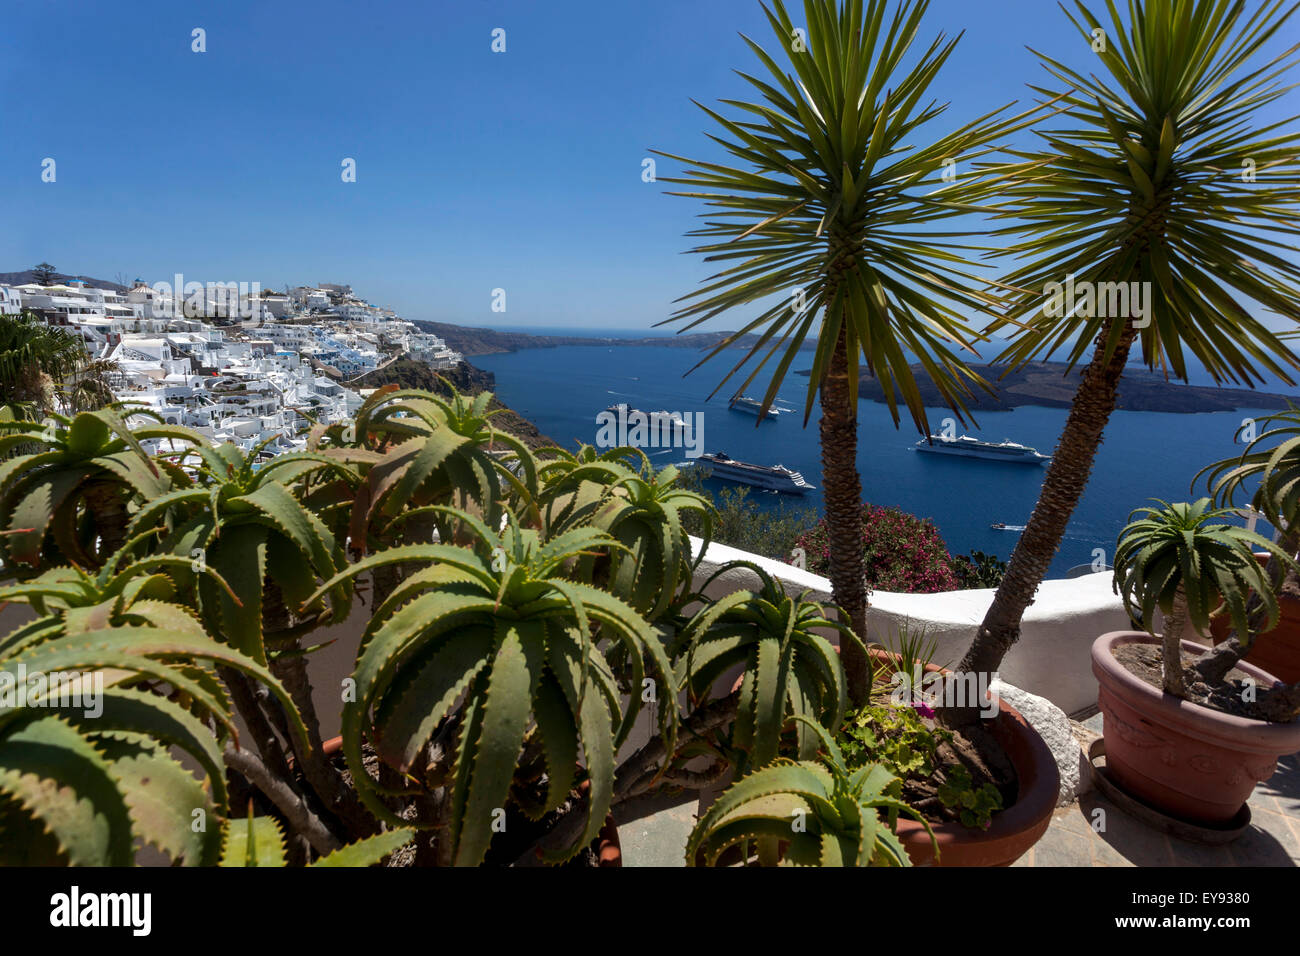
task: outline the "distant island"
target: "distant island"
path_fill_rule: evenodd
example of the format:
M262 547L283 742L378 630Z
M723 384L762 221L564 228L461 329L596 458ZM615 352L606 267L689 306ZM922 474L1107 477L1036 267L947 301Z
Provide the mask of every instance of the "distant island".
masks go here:
M1129 367L1120 382L1117 408L1122 410L1176 413L1204 413L1251 409L1282 409L1292 402L1300 403L1300 397L1259 391L1254 389L1187 385L1141 367ZM1035 362L1007 374L1004 365L975 365L970 368L997 389L993 395L977 387L967 403L972 410L1003 410L1021 406L1069 408L1082 374L1082 364L1069 371L1065 362ZM911 368L918 379L923 403L932 407L947 405L938 390L925 376L919 364ZM878 380L864 371L860 379L859 394L862 399L884 402L883 388ZM811 371L803 370L798 373L806 377Z
M1300 397L1243 388L1187 385L1141 367L1130 367L1120 382L1118 405L1121 410L1178 413L1207 413L1243 409L1283 409L1292 401L1300 403ZM468 356L499 354L528 349L573 346L647 346L709 349L734 333L725 331L680 335L631 338L531 334L416 320L414 324L445 339L449 347ZM1069 408L1082 373L1082 365L1067 373L1067 364L1058 362L1034 362L1002 377L1006 367L984 363L971 368L997 389L994 395L978 389L967 403L974 410L1004 410L1021 406ZM934 408L946 405L937 388L926 378L920 366L914 365L924 403ZM864 372L860 384L860 398L883 403L883 391L878 381ZM755 344L756 336L745 336L735 347L739 349ZM797 374L810 375L805 369Z

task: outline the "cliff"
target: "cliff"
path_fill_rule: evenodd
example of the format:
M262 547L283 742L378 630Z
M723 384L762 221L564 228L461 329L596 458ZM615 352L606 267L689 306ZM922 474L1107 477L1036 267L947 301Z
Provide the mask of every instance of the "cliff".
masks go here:
M476 328L415 319L414 324L422 331L434 333L443 338L449 347L467 356L497 354L535 348L552 348L566 346L648 346L701 349L710 348L734 333L725 331L676 335L654 335L635 338L617 337L539 335L482 328ZM742 342L757 341L755 336L746 336Z
M1129 366L1120 382L1117 407L1122 410L1176 413L1201 413L1251 409L1283 409L1292 401L1300 403L1300 397L1260 391L1255 389L1187 385L1142 367ZM972 410L1000 410L1029 405L1060 408L1069 408L1082 374L1082 365L1068 372L1066 363L1035 362L1007 374L1004 366L976 365L971 368L996 388L994 395L978 388L966 402ZM938 390L925 376L919 365L912 365L924 403L931 407L947 406ZM878 380L864 372L860 379L860 398L883 403L883 391ZM806 376L811 373L805 369L798 374Z

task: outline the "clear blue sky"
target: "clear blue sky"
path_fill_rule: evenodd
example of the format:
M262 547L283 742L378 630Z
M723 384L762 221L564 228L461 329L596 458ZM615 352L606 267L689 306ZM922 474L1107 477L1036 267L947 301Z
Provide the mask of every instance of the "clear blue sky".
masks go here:
M0 55L4 147L0 152L0 271L20 270L46 259L64 271L101 277L259 281L265 286L349 281L359 293L408 317L482 325L645 328L668 315L671 301L707 274L705 265L683 254L698 207L640 179L647 148L710 156L707 118L689 101L743 95L748 87L730 71L756 65L738 31L772 44L756 0L474 0L470 2L285 2L222 0L107 3L6 0ZM1045 76L1026 44L1079 64L1087 54L1072 26L1050 0L934 0L925 33L968 31L935 90L951 102L952 125L1013 99L1028 99L1025 83ZM490 312L492 288L506 288L508 313ZM191 30L206 29L207 53L191 53ZM40 182L44 157L57 161L57 183ZM357 183L339 179L345 156L357 161ZM506 53L491 52L492 29L506 29ZM1295 93L1273 115L1300 112ZM709 327L735 328L740 316Z

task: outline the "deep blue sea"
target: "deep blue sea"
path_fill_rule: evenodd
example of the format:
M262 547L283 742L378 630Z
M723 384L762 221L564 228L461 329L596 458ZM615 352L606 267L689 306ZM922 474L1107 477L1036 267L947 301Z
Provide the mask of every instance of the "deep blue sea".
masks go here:
M474 364L496 374L498 396L551 437L566 444L595 441L597 412L619 401L649 411L704 412L704 451L722 451L739 460L792 467L820 489L822 485L816 409L805 429L802 412L808 379L792 373L812 364L796 362L781 391L778 405L800 411L762 422L726 407L731 383L710 402L706 398L741 353L722 354L686 377L682 377L704 354L692 349L648 346L540 348L472 358ZM1015 531L991 530L990 524L1025 525L1046 471L1045 467L926 455L912 449L919 436L908 417L896 429L885 405L863 400L859 412L859 467L866 501L895 506L935 521L952 554L978 549L1006 559L1017 541ZM1117 536L1131 510L1154 498L1189 500L1189 485L1199 468L1242 451L1233 438L1243 419L1268 413L1244 408L1236 412L1189 415L1117 411L1111 418L1089 487L1075 514L1051 572L1055 575L1093 561L1095 548L1103 548L1109 564ZM1067 410L1027 406L1004 412L980 413L977 427L957 430L995 441L1009 438L1051 454L1066 419ZM653 456L658 465L684 461L682 451L664 450ZM936 431L950 410L931 408L931 428ZM762 506L777 506L778 495L752 494ZM573 330L567 334L614 335L613 331ZM750 394L761 398L766 379L750 388ZM820 509L820 490L803 499ZM1193 375L1193 384L1213 384L1206 375ZM1264 391L1296 392L1271 382Z

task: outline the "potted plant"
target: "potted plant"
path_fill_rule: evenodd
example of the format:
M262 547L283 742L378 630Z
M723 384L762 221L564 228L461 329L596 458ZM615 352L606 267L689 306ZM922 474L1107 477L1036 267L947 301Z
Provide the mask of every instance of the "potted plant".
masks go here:
M1278 605L1266 573L1253 554L1260 548L1291 568L1295 563L1286 553L1257 534L1223 521L1232 512L1214 508L1207 497L1194 502L1137 509L1121 534L1115 558L1115 586L1131 613L1147 630L1102 634L1092 646L1092 666L1099 683L1099 704L1103 716L1107 775L1128 794L1178 819L1209 827L1226 827L1236 818L1256 783L1272 777L1278 757L1300 750L1300 726L1295 705L1276 709L1293 697L1292 689L1278 684L1272 675L1245 662L1213 684L1191 665L1206 649L1184 638L1188 627L1203 633L1211 613L1221 600L1236 627L1246 631L1250 595L1257 596L1267 623L1277 621ZM1164 633L1154 631L1156 609L1164 613Z
M955 687L953 673L931 661L933 645L926 645L924 629L914 632L905 626L891 649L872 647L877 689L869 703L847 715L838 738L852 769L867 763L880 763L900 780L900 793L925 815L921 820L899 818L896 831L914 864L947 867L1008 866L1024 855L1047 831L1059 792L1059 772L1047 744L1014 707L1000 698L979 725L949 728L936 721L948 689ZM1005 755L1011 771L999 787L972 756L968 744L973 734L986 734Z
M1239 456L1215 463L1202 471L1216 500L1226 506L1236 504L1249 483L1258 482L1248 502L1251 509L1279 529L1278 548L1292 558L1300 551L1300 489L1295 480L1300 464L1300 408L1292 408L1242 425L1260 430ZM1216 612L1211 621L1210 634L1216 644L1223 645L1205 666L1225 667L1242 657L1288 683L1300 682L1300 574L1267 551L1255 555L1265 566L1271 589L1276 593L1279 612L1276 622L1263 634L1262 599L1253 594L1249 602L1251 613L1245 630L1237 630L1229 616Z

